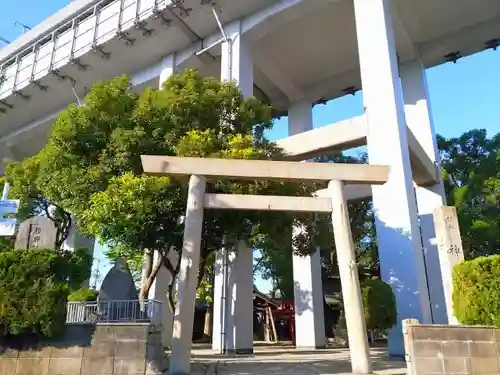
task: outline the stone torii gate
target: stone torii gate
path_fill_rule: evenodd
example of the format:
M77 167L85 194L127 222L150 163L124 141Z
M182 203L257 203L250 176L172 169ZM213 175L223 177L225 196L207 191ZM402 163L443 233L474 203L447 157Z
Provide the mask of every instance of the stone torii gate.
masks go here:
M190 175L186 212L182 254L179 278L179 297L175 313L170 368L169 375L189 375L197 278L200 259L200 250L204 209L222 209L315 212L330 212L338 256L338 263L341 280L353 373L366 374L372 373L360 287L350 226L344 187L345 183L372 185L381 185L388 181L390 167L379 165L309 163L278 161L247 160L155 156L142 156L143 169L148 175ZM206 194L206 178L223 179L236 179L328 182L328 197L305 197L217 194Z

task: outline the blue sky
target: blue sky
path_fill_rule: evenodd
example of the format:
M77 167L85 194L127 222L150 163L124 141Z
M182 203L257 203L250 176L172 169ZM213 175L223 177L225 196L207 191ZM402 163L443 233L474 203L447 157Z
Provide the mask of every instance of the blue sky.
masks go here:
M500 105L500 50L483 52L460 60L455 64L446 64L428 70L428 81L434 119L437 132L447 137L459 135L473 128L486 128L489 134L500 132L500 122L498 109ZM67 4L69 0L3 0L0 15L0 36L9 40L13 40L21 34L22 28L13 24L17 21L33 26L40 22ZM362 96L358 94L334 100L326 105L316 106L314 110L314 126L318 127L361 114L363 110ZM286 117L277 122L274 129L268 134L271 139L278 139L286 136L287 130ZM269 283L258 280L257 285L266 293L269 288ZM98 257L102 258L102 254L98 250Z

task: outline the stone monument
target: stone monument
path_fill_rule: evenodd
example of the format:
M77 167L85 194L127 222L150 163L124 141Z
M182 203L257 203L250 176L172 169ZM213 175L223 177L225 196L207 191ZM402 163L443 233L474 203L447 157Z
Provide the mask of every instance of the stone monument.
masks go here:
M437 245L442 278L445 296L446 307L449 324L459 324L453 313L452 288L452 272L455 265L464 261L464 255L457 214L455 207L445 206L437 208L434 213L434 217Z
M100 311L107 321L127 321L148 320L147 312L142 310L138 300L139 298L136 286L127 263L124 259L119 258L115 262L114 266L108 272L103 281L98 295L98 299Z
M24 250L33 248L46 249L56 249L57 229L52 220L46 217L38 216L26 220L21 223L16 237L15 248Z

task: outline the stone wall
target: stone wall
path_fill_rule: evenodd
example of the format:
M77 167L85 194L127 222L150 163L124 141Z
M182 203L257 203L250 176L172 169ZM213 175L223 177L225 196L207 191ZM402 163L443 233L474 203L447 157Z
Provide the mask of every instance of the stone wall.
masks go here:
M449 325L421 325L416 321L404 321L403 327L408 375L447 374L500 374L500 329L490 327Z
M167 360L161 344L161 328L146 323L142 324L138 323L126 324L67 325L63 336L60 339L18 349L2 347L0 358L0 375L6 375L153 375L162 374L167 367Z

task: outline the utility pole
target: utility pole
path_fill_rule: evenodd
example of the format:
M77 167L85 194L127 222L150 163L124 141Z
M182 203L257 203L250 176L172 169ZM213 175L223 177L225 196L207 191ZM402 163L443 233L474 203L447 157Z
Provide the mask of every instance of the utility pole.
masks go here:
M100 278L100 266L101 260L97 258L96 265L94 272L92 276L94 278L94 282L92 286L93 290L97 290L97 284Z

